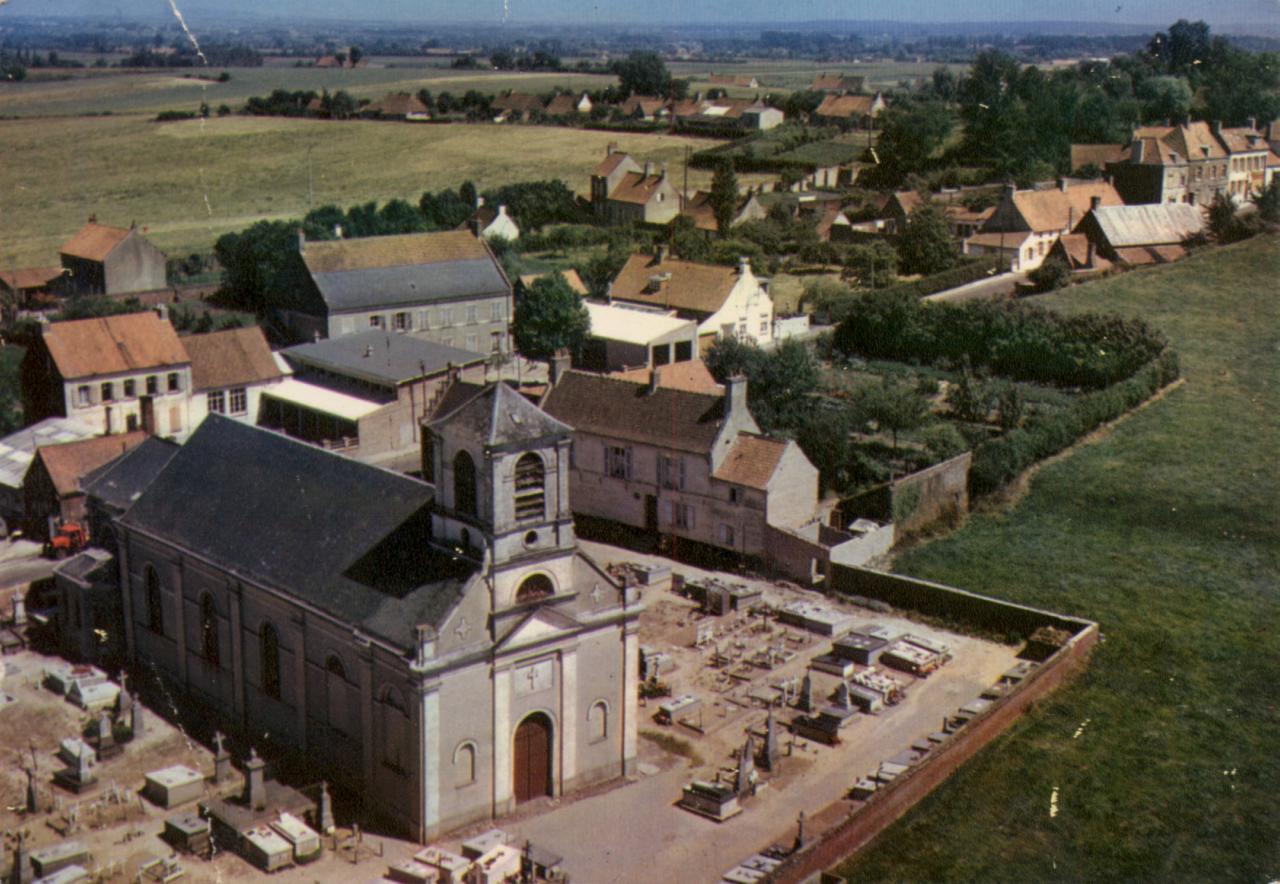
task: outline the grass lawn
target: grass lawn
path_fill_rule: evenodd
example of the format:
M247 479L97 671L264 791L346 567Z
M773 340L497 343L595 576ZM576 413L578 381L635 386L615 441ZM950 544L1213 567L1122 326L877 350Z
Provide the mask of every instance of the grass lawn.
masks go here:
M1112 311L1143 316L1168 333L1182 356L1186 385L1124 420L1103 438L1042 469L1016 507L974 516L960 532L899 557L896 570L997 596L1096 619L1106 636L1086 674L1036 708L841 870L852 881L1266 881L1280 878L1280 826L1274 805L1280 789L1280 394L1280 307L1273 290L1280 263L1280 240L1260 238L1173 264L1055 293L1045 303L1065 311ZM1059 789L1059 814L1049 816L1050 794Z
M21 162L0 163L0 267L55 264L57 249L95 212L102 223L146 226L152 242L172 256L209 251L218 235L243 228L260 219L300 217L307 211L309 185L314 188L315 206L404 198L416 203L423 191L457 186L470 178L482 189L519 181L559 178L585 194L591 170L605 154L606 144L616 142L640 162L668 163L673 175L680 175L686 144L696 151L714 142L681 136L593 131L554 127L440 124L232 117L159 124L143 117L107 117L0 120L0 144ZM709 186L711 172L689 170L690 188Z

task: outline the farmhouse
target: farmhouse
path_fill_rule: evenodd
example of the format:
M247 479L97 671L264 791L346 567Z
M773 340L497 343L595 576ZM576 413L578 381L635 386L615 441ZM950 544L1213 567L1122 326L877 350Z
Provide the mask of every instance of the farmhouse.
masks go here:
M1107 163L1106 169L1123 201L1128 204L1181 202L1195 205L1209 205L1216 194L1227 192L1229 180L1227 151L1214 135L1209 123L1195 121L1175 126L1148 126L1135 129L1119 160Z
M491 104L491 108L495 113L495 122L501 122L516 120L526 122L536 113L541 113L543 109L542 100L536 95L509 91L504 94L495 96Z
M361 115L382 119L397 120L430 120L431 116L429 109L420 99L413 95L403 92L390 93L380 100L364 107Z
M832 124L854 125L869 129L886 107L886 103L881 93L877 92L873 95L844 95L830 94L825 97L814 113L815 118L820 122Z
M612 283L609 292L610 300L676 311L677 316L698 322L699 354L704 353L719 335L736 337L763 345L772 341L773 304L766 283L755 276L747 259L742 259L736 268L692 262L668 258L664 248L660 248L655 256L632 255Z
M430 484L362 464L276 434L215 416L204 422L117 523L127 652L131 664L153 671L227 730L262 737L357 797L365 812L422 841L481 818L499 817L541 796L557 796L635 771L638 600L577 549L568 497L569 431L504 385L486 386L426 427Z
M37 306L36 302L41 295L51 295L60 290L65 271L62 265L42 267L22 268L0 271L0 293L9 304L29 308Z
M554 96L547 104L545 110L546 115L552 117L559 117L570 116L574 114L590 114L593 108L593 104L587 93L583 92L579 97L569 93L561 93Z
M375 329L407 333L448 346L475 352L510 352L509 322L512 310L512 289L503 269L485 242L463 230L309 243L299 235L299 256L306 274L297 309L283 311L282 318L297 341L311 341L317 336L334 337Z
M832 92L846 92L859 93L863 91L865 86L865 77L836 73L823 72L816 76L808 88L813 91Z
M618 152L614 145L609 145L605 158L591 174L591 200L595 215L611 224L643 223L664 225L680 212L680 194L668 176L665 165L658 169L648 162L642 167L627 154Z
M157 290L166 287L166 256L141 235L136 227L122 228L99 224L92 215L88 223L60 248L61 263L67 277L65 288L69 295L110 295Z
M710 233L718 232L718 226L709 191L697 190L686 202L680 213L693 221L696 229ZM767 211L754 192L741 201L730 222L731 228L748 221L761 220L767 217Z
M487 241L497 238L512 241L519 239L520 228L508 212L506 205L499 205L496 209L485 204L483 197L477 197L478 204L474 213L457 228L470 231L474 236Z

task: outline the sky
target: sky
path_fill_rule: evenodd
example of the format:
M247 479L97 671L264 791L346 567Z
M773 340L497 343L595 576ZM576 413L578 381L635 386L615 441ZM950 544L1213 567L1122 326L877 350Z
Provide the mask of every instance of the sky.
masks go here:
M766 22L830 20L959 21L1075 21L1096 23L1168 25L1180 17L1206 20L1211 25L1264 23L1269 31L1280 25L1280 0L1073 0L1069 3L1047 3L1042 0L883 0L799 0L783 4L773 0L653 0L639 5L631 0L505 0L511 21L596 24L641 23L646 20L663 23ZM451 23L471 22L496 23L502 21L504 0L473 0L464 4L451 0L175 0L194 26L199 18L219 10L224 16L238 13L269 16ZM0 0L0 14L123 16L131 19L170 14L169 0Z

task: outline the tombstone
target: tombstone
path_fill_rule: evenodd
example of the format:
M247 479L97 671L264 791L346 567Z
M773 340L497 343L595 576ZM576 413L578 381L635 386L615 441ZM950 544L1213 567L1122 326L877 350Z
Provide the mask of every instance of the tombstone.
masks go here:
M267 803L265 775L265 761L258 756L255 749L251 748L250 755L245 764L245 784L244 799L246 804L253 810L265 810Z
M12 600L12 612L13 626L17 628L24 627L27 623L27 616L24 598L20 595L15 595Z
M798 703L801 710L807 713L812 713L814 709L812 680L807 673L804 677L800 690L800 694Z
M115 710L117 715L117 719L123 722L125 717L132 709L134 702L127 686L127 675L122 670L119 676L120 691L117 697L116 706Z
M221 783L227 781L231 776L231 755L224 745L224 736L219 732L215 732L214 741L215 746L214 759L214 783Z
M34 813L38 812L38 794L35 779L35 772L34 768L26 768L27 779L26 802L26 808L28 813Z
M113 723L109 715L104 710L97 721L97 754L99 758L104 760L117 754L121 751L121 747L116 744L114 738Z
M798 813L797 824L798 828L792 851L797 851L803 848L805 844L805 826L806 820L804 811L802 810Z
M848 683L841 681L835 695L835 705L842 709L846 710L851 708L851 701Z
M25 832L19 831L17 835L17 842L14 849L13 864L10 881L14 884L30 884L34 878L34 872L25 843Z
M770 708L767 719L765 740L761 758L762 766L767 770L771 772L775 770L779 756L776 725L772 709Z
M136 739L145 733L145 721L143 708L141 702L133 702L131 706L130 715L130 725L132 737Z
M96 776L90 767L89 752L79 754L74 764L54 773L54 782L75 794L80 794L96 784Z
M332 802L327 785L327 781L322 781L321 786L320 798L317 810L317 816L318 828L325 834L332 834L335 828L335 824L332 809Z
M749 733L739 753L737 774L735 778L734 789L739 796L743 796L752 790L754 769L754 742L752 737Z

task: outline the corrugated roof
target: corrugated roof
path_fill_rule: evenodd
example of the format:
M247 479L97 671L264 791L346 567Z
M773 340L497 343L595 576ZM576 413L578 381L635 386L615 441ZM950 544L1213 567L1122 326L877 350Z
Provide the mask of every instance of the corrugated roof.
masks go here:
M71 442L96 436L98 431L78 419L62 417L49 417L0 439L0 485L15 488L20 487L37 448Z
M754 434L740 432L719 468L712 474L715 479L758 489L765 490L777 469L789 443Z
M402 334L373 330L290 347L282 352L295 364L319 368L344 376L380 383L398 384L444 372L451 365L459 367L483 362L487 356Z
M1179 244L1204 230L1205 222L1202 209L1187 204L1176 203L1172 204L1147 204L1109 207L1095 210L1092 214L1108 243L1114 248Z
M125 239L131 234L131 229L107 226L91 221L82 228L60 249L59 253L93 261L102 261Z
M194 391L198 391L269 382L282 377L266 338L258 326L230 329L206 334L188 336L181 341L190 358Z
M36 460L40 462L51 480L59 496L67 496L80 490L80 482L88 474L140 444L147 436L146 432L137 431L120 435L102 436L61 444L37 448Z
M352 421L356 421L382 408L384 403L371 401L289 377L263 391L264 395L311 410Z
M737 268L697 263L667 258L659 262L656 258L644 255L632 255L614 280L610 289L610 296L614 299L654 305L712 315L722 307L739 278Z
M189 358L171 324L150 312L144 312L53 323L43 331L43 340L61 376L65 380L151 369L170 368L188 364Z
M685 331L696 336L696 327L692 320L685 320L669 314L598 303L587 301L586 305L591 321L591 336L640 345L646 345L658 338Z
M230 572L280 590L350 626L405 650L414 647L417 624L438 626L458 602L478 566L438 551L430 542L431 486L405 476L367 465L269 431L251 427L215 414L207 418L120 521L127 527L155 536Z
M543 410L580 432L700 454L710 451L724 423L724 396L690 392L662 387L652 393L646 384L571 370L549 391L543 402Z

